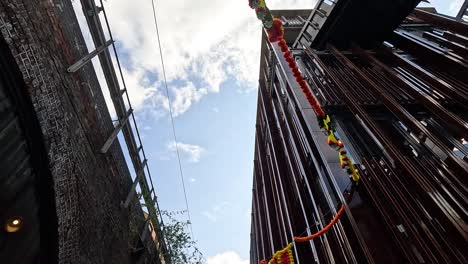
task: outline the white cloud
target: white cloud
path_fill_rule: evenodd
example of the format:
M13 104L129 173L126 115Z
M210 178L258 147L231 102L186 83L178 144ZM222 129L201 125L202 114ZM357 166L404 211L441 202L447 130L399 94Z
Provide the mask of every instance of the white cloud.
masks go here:
M213 205L209 210L202 211L201 214L209 219L210 221L215 222L222 216L223 216L226 211L230 206L231 205L227 202L225 201L218 204Z
M194 182L197 180L194 178L190 178L189 181L193 183Z
M196 145L188 144L180 142L177 142L177 146L180 154L183 156L187 157L189 161L194 163L199 162L202 155L205 151L205 149L200 146ZM176 142L172 142L167 145L168 150L174 152L176 151Z
M216 215L211 212L207 211L203 211L201 214L209 219L210 221L215 222L216 222L218 218L217 215Z
M227 251L214 255L216 256L211 256L207 258L207 264L247 264L250 262L246 259L242 259L236 252L232 251Z
M203 96L207 94L207 90L204 88L197 89L191 81L187 85L180 87L174 89L175 100L172 103L173 116L177 116L187 111L194 102L198 102Z
M176 116L184 113L194 104L210 93L218 93L223 83L231 76L242 91L255 91L258 75L260 46L261 24L256 18L254 11L249 8L247 1L171 0L171 1L157 1L156 11L158 16L167 77L170 84L171 96ZM158 117L167 114L168 106L162 84L162 74L150 0L137 4L131 1L121 0L105 1L105 6L115 38L122 50L121 59L128 89L135 109L152 114ZM287 1L273 0L268 2L271 9L292 8L313 8L315 4L307 0L293 0ZM79 1L74 1L75 10L80 10ZM173 85L174 80L185 85ZM81 25L85 18L79 18Z
M211 110L216 113L220 113L218 112L220 111L218 107L213 107Z
M454 0L454 2L453 0L449 6L449 12L455 14L459 11L464 1L465 0Z

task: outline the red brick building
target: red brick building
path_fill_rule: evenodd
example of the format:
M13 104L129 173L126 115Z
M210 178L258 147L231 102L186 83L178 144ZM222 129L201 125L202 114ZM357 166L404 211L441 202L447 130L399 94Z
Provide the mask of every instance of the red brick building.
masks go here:
M106 27L103 7L95 7L99 1L80 0L96 50L87 50L71 1L26 1L9 0L0 2L0 71L0 219L2 227L0 235L0 258L2 263L160 263L162 259L169 263L168 254L170 247L165 243L162 220L158 214L154 188L146 170L146 160L140 139L134 133L135 126L132 109L125 108L126 88L119 86L118 69L114 69L112 58L113 40L103 38ZM114 124L111 118L93 67L89 60L95 56L99 58L119 121ZM135 171L133 181L124 156L121 146L116 138L118 133L122 133ZM135 191L137 184L142 191L150 216L146 219ZM158 243L153 240L148 225L157 233Z

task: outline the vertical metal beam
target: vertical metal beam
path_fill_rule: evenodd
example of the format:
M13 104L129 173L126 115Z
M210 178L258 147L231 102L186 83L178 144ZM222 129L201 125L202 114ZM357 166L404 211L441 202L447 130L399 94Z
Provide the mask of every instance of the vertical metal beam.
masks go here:
M390 43L404 51L409 53L424 62L428 64L434 65L434 61L435 62L442 67L446 67L448 69L452 69L451 71L452 75L455 75L462 80L468 80L466 73L468 69L468 64L457 55L453 56L448 52L441 49L438 49L433 46L428 45L428 43L424 43L424 39L417 38L413 35L403 31L399 30L395 30L392 35Z
M150 218L149 213L146 220L144 223L142 232L140 234L140 238L143 243L144 247L148 250L148 248L144 245L146 241L145 242L145 237L146 237L149 230L148 226L150 225ZM151 235L150 233L151 241L152 239ZM153 226L152 229L154 228Z
M117 77L109 50L106 49L98 55L103 72L113 103L117 116L124 116L126 112L125 104L120 92L120 85ZM106 39L99 16L94 15L92 16L85 16L95 46L100 46L105 43ZM135 139L131 130L124 127L123 129L125 140L129 149L133 165L137 165L141 162L139 158L133 156L136 145ZM95 10L95 5L94 0L81 0L82 9L85 13L89 10Z
M463 16L466 15L467 15L468 11L468 0L465 0L460 9L456 17L459 20L463 20Z
M413 73L443 94L450 97L461 105L461 106L468 107L468 95L465 95L462 90L458 89L450 84L442 80L433 74L427 71L420 66L408 59L390 50L390 48L383 48L384 52L400 66L408 70Z
M403 87L408 87L407 91L416 99L423 104L423 105L443 122L457 133L457 136L462 137L468 134L468 125L461 119L457 116L449 112L438 102L431 97L423 94L417 90L420 90L410 82L405 79L399 74L394 70L389 67L377 59L376 57L369 53L354 45L353 49L358 55L367 59L376 65L392 80L399 85Z
M421 193L428 194L428 197L418 197L418 202L424 201L426 206L435 205L431 211L435 210L444 214L451 222L447 225L447 229L452 227L455 217L449 213L444 208L447 204L441 204L437 197L435 200L431 192L427 192L429 186L427 182L428 175L417 166L414 161L410 160L394 142L389 135L389 133L385 133L385 129L382 129L357 102L355 93L342 83L342 79L332 71L316 56L317 60L324 69L328 72L330 77L337 85L336 87L340 90L348 106L364 125L368 127L369 129L385 147L390 155L407 173L407 179L413 178L415 183L409 190L407 182L400 180L398 176L391 180L391 187L398 187L398 192L402 191L407 193L416 191L412 187L417 187ZM445 254L440 253L434 250L430 245L437 245L438 241L431 239L434 235L426 231L427 236L421 236L425 235L413 224L420 221L410 219L416 216L420 209L419 205L410 202L412 198L408 194L399 202L395 202L398 206L402 205L404 209L399 212L401 216L400 220L407 231L407 235L400 245L404 245L406 241L410 241L411 248L408 245L399 247L407 256L411 263L420 263L419 259L414 253L414 249L421 253L428 262L449 262ZM456 233L466 237L462 227L464 222L456 220L460 223L454 223ZM390 207L396 192L391 192L390 199L386 199L384 208ZM368 169L373 167L363 162ZM365 182L369 177L361 177ZM368 171L372 173L377 170L369 169ZM462 238L464 242L466 244L466 238ZM422 210L426 214L428 213L423 208ZM380 181L378 177L373 178ZM441 183L438 180L437 186ZM372 192L372 187L368 189ZM311 51L309 54L314 55ZM381 194L385 195L385 192ZM436 260L443 259L440 261Z
M99 54L99 58L115 110L119 117L125 116L127 112L126 105L122 97L120 86L112 58L108 49L104 49L104 51ZM122 125L117 130L121 129L126 143L133 166L138 175L140 171L144 174L139 178L142 189L148 189L148 183L142 167L142 159L137 149L138 147L135 135L130 125L123 125L124 122L121 122ZM96 47L104 44L106 39L100 19L96 14L91 16L85 16L89 29ZM159 231L159 225L164 223L162 217L159 220L157 217L158 213L157 208L159 206L152 201L144 201L149 204L148 210L152 218L153 224ZM166 245L164 234L158 232L158 238L163 246L163 254L166 263L171 263L170 254L170 245ZM80 0L82 8L85 13L89 10L96 10L95 0ZM122 89L125 90L126 86L115 45L113 43L112 46L122 83ZM102 7L98 9L103 12L104 20L110 39L112 39L112 33L107 18L106 12L103 5L103 1L99 0ZM113 135L114 139L109 139L112 143L119 131L114 131ZM138 128L135 127L139 143L141 146L141 141L138 134ZM130 109L131 106L127 92L127 102ZM148 176L150 177L148 170Z
M398 102L386 91L367 76L350 60L329 43L327 46L330 51L342 64L350 69L360 77L367 85L367 87L371 88L375 93L381 97L383 103L386 107L390 111L415 133L422 135L428 138L447 155L450 160L461 170L459 172L468 173L468 165L462 160L454 154L452 150L431 133L413 116L405 109L399 106Z

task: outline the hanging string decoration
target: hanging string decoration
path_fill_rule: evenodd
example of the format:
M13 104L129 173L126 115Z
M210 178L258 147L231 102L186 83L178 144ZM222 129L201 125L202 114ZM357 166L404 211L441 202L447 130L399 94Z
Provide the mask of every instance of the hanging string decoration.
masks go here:
M281 19L275 18L274 19L264 0L249 0L249 6L255 10L258 19L261 20L263 25L267 32L270 43L278 42L278 45L295 79L315 113L318 122L321 128L324 129L327 134L327 142L329 146L333 148L338 152L340 163L342 167L354 183L358 182L360 178L358 171L353 163L346 154L346 151L343 143L337 136L330 117L322 108L316 97L313 94L311 89L301 73L293 56L284 38L284 29Z
M276 252L273 256L268 262L266 260L262 260L261 259L260 264L294 264L293 252L292 251L293 243L289 243L286 247Z
M273 256L268 262L264 259L260 261L260 264L294 264L294 258L292 250L293 242L291 242L284 248L276 252ZM338 221L344 212L345 208L344 204L342 204L339 210L330 222L330 223L323 228L319 231L313 234L303 237L298 236L294 238L294 242L307 242L316 238L322 235L331 229Z
M294 241L297 242L306 242L314 239L315 238L320 236L330 230L333 225L337 222L343 213L345 208L344 204L342 204L338 212L337 213L327 226L326 226L319 231L315 233L305 237L294 237Z
M301 89L312 108L316 116L320 128L324 129L327 135L327 141L328 145L337 151L341 167L344 169L349 176L353 184L353 189L361 179L359 173L352 161L347 155L347 152L342 141L338 137L334 128L333 123L329 115L324 111L299 69L293 55L288 46L284 38L284 28L281 20L273 17L264 0L249 0L249 6L255 10L258 19L262 21L263 26L266 30L268 35L268 39L270 43L277 43L297 83ZM294 263L294 260L292 251L293 243L289 243L285 248L276 252L272 258L268 262L265 260L260 261L260 264L287 264ZM343 203L337 213L330 222L330 223L317 232L308 236L302 237L294 237L294 242L306 242L316 238L322 235L331 229L338 221L343 214L345 209L345 204ZM353 197L351 193L350 199Z

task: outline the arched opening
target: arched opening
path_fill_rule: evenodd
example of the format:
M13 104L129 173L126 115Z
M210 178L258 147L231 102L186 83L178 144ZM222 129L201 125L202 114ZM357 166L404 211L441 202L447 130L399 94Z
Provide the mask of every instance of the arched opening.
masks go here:
M46 149L44 145L41 129L21 73L3 37L0 34L0 225L0 260L5 263L56 263L58 254L57 215L56 217L54 186L50 171Z

